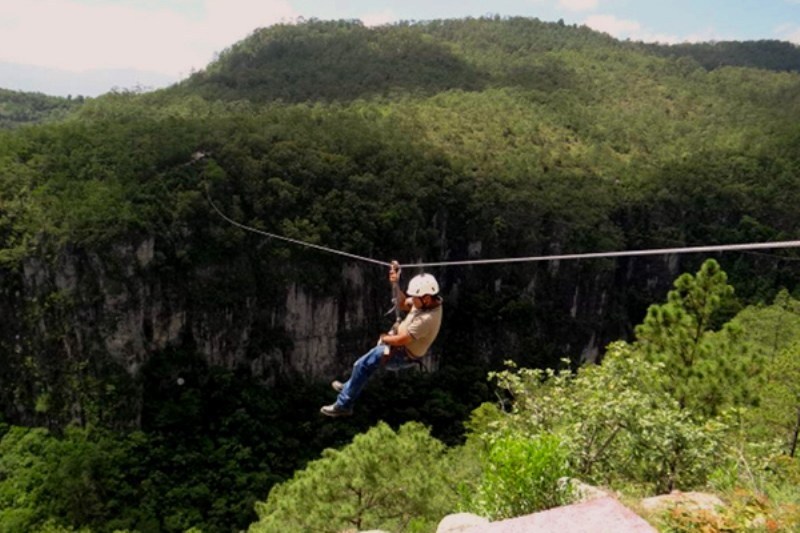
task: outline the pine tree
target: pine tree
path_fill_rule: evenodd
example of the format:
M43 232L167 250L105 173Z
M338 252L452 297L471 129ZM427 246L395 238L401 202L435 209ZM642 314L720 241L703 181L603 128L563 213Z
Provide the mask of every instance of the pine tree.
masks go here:
M257 504L256 510L261 520L250 527L250 533L293 532L337 532L348 529L364 530L378 528L393 531L428 531L454 506L457 496L449 480L451 472L446 465L444 444L430 436L428 430L418 423L407 423L396 432L382 421L366 433L356 436L352 443L339 450L326 449L322 458L312 462L290 480L273 488L266 502Z
M665 304L651 306L643 323L636 328L637 346L644 351L647 359L665 364L664 387L678 402L681 407L701 416L714 416L724 407L749 402L752 397L747 377L759 372L758 359L750 353L744 343L737 342L741 331L735 324L727 324L715 331L715 321L718 313L733 296L733 287L727 284L727 276L714 259L706 260L696 275L684 274L676 280Z
M737 315L735 322L741 326L744 340L764 359L763 386L759 387L760 392L759 405L746 415L747 433L755 439L768 440L780 436L785 438L785 453L796 457L800 430L800 301L793 299L787 291L783 290L776 296L773 306L750 306Z

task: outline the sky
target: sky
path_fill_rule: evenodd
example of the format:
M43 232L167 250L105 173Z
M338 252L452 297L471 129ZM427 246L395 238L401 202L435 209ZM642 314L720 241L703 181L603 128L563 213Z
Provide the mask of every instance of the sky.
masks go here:
M800 0L494 0L490 2L471 0L0 0L0 88L38 92L61 96L74 95L95 96L114 89L153 89L170 85L205 67L218 53L260 28L279 23L293 23L300 19L359 19L370 26L406 20L476 17L491 15L536 17L544 21L558 21L587 26L621 39L668 43L707 41L777 39L800 44Z

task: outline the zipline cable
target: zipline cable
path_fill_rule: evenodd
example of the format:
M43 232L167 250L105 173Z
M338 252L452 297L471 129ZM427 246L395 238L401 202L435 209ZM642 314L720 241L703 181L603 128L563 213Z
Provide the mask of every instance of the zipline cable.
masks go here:
M759 243L750 243L685 247L585 253L535 256L508 258L432 262L402 263L396 265L401 268L423 268L516 263L550 261L592 259L639 256L664 255L694 253L796 248L800 248L800 240ZM206 195L208 201L218 215L231 224L244 230L282 241L358 260L391 268L393 263L378 260L291 238L268 232L240 223L230 218L221 211L211 199L207 188Z
M406 268L420 268L475 265L500 264L526 262L568 260L606 258L620 257L677 254L711 252L736 251L784 248L800 248L800 240L781 241L762 243L751 243L670 248L604 252L537 256L510 258L435 262L405 263L399 266Z
M210 195L206 189L206 197L213 209L225 220L231 224L244 230L262 235L271 238L314 249L342 256L361 261L377 264L382 266L391 267L391 263L378 260L354 254L319 245L267 232L238 222L225 215L216 205L211 199Z

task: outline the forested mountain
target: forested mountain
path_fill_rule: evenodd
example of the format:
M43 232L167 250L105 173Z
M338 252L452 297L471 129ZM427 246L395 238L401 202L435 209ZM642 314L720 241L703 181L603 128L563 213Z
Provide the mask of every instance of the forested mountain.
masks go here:
M711 65L682 53L619 41L588 29L515 17L407 23L370 29L355 21L316 21L261 29L224 52L210 66L176 86L147 94L112 93L85 102L62 120L0 133L0 414L11 427L0 425L7 461L0 465L0 523L31 528L54 523L98 530L229 531L254 522L253 503L329 446L343 444L381 419L394 426L412 419L431 426L433 435L448 444L460 443L470 411L494 396L484 376L510 359L534 369L601 360L607 342L629 338L682 272L695 271L706 257L690 255L431 269L443 286L446 320L425 373L382 377L367 392L355 418L335 426L319 419L317 408L331 399L328 380L345 376L352 362L388 325L389 288L382 268L246 233L219 217L210 203L241 224L383 261L456 260L797 239L800 222L800 73L770 71L768 60L758 55L758 68ZM743 306L772 301L782 288L798 297L797 251L777 250L766 253L730 253L715 257L737 291L714 310L713 325L726 324ZM6 473L19 454L36 456L22 478Z
M30 93L0 89L0 129L9 129L25 124L63 119L71 111L81 105L84 101L84 97L70 98L64 98L49 96L39 93Z
M369 29L358 21L308 22L305 32L299 34L293 26L280 26L255 31L251 36L222 52L219 59L181 84L188 93L198 92L208 97L235 100L300 102L309 100L348 101L362 97L400 95L404 93L430 95L447 90L480 91L493 88L510 87L539 91L574 90L580 69L601 65L605 68L616 59L655 55L694 60L678 64L688 71L699 65L708 71L729 65L782 71L800 71L800 48L791 43L778 41L727 42L668 45L621 42L585 27L568 26L521 18L497 19L443 20L418 23L408 23ZM582 60L567 57L570 52L580 54Z
M770 40L744 42L734 41L725 41L705 43L684 43L672 45L658 45L650 44L644 45L645 49L668 57L685 57L692 58L708 70L729 66L751 67L779 71L800 72L800 47L790 42Z

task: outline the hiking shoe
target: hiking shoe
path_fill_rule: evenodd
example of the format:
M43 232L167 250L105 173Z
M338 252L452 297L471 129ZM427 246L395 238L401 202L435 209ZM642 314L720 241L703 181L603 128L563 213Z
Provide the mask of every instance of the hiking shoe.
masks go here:
M352 409L347 409L337 405L335 402L334 404L323 406L320 410L321 414L331 417L336 417L349 416L353 414Z
M331 383L331 387L337 392L342 392L344 385L343 383L337 380L335 380Z

